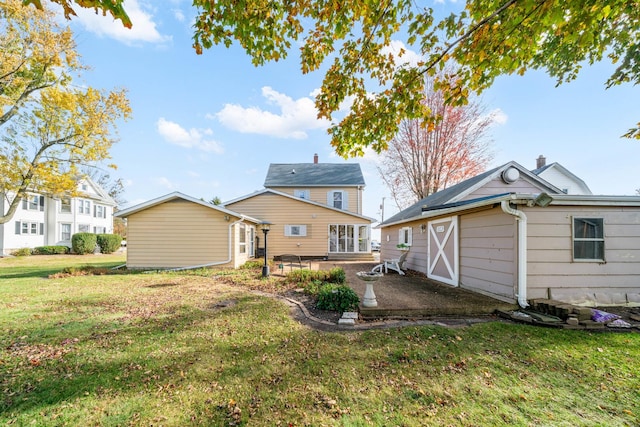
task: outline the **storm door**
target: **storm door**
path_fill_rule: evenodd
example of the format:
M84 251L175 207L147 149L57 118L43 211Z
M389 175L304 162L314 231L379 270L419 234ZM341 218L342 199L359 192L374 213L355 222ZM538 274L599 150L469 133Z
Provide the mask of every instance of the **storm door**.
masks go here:
M459 273L458 250L458 216L453 216L446 218L428 222L428 261L427 276L432 279L458 287Z

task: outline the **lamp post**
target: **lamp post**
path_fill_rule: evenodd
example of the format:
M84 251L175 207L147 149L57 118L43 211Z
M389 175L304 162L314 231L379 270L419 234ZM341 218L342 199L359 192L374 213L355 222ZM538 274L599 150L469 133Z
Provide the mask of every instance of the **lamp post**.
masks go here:
M268 277L270 274L267 258L267 235L270 229L271 223L267 222L268 221L264 221L260 223L260 226L264 234L264 264L262 270L262 277Z

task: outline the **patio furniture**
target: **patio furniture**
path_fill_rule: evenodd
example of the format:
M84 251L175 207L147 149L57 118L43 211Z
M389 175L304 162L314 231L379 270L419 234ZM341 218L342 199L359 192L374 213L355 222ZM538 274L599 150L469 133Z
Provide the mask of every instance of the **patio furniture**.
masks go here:
M305 263L304 263L299 255L291 254L284 254L279 256L280 260L279 266L281 270L284 270L284 267L289 267L291 272L295 268L303 269L309 266Z
M381 272L383 267L386 274L389 269L397 271L400 275L404 275L403 267L407 256L409 251L403 251L400 257L396 259L386 259L380 264L374 267L371 271L374 272Z

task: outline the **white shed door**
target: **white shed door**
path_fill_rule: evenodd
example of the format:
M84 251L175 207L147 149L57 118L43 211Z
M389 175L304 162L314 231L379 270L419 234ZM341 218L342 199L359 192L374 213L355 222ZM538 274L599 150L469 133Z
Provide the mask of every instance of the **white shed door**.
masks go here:
M458 286L459 273L458 250L458 216L454 216L428 222L428 256L427 277L454 286Z

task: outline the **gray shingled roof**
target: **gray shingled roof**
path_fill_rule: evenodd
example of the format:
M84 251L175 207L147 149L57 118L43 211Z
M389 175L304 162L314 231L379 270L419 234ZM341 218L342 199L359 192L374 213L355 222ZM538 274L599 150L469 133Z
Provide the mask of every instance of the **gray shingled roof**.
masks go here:
M307 163L283 164L275 164L271 163L264 184L265 187L311 186L364 186L365 184L361 169L359 164Z
M421 215L423 207L432 207L446 204L456 196L480 182L495 172L499 169L504 167L504 165L490 170L454 185L445 189L432 194L422 199L413 205L405 209L393 216L385 220L381 225L393 223L416 217Z

